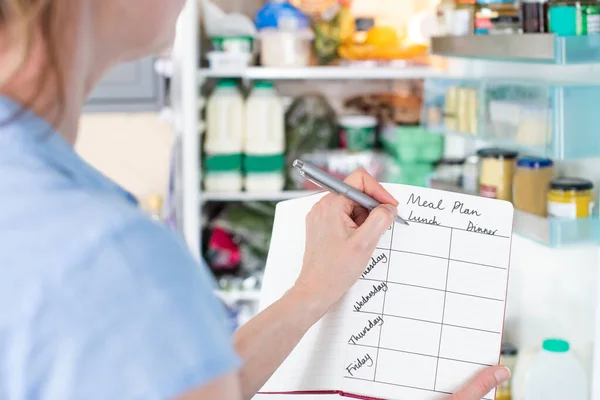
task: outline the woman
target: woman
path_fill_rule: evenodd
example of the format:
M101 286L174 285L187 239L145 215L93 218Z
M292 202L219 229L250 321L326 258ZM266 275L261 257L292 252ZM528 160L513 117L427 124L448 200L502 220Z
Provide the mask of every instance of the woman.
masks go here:
M222 324L222 310L212 294L209 274L195 263L180 240L167 230L147 220L130 195L82 161L73 150L82 103L104 72L115 64L163 49L173 38L175 22L185 0L0 0L0 190L3 195L0 201L0 399L12 400L29 399L61 400L76 399L250 399L309 329L357 280L382 233L396 216L396 201L366 173L358 170L347 181L386 204L370 214L341 197L327 196L312 210L307 220L308 238L303 270L295 286L284 297L235 333L232 343ZM475 400L509 377L509 372L500 366L484 371L452 399Z

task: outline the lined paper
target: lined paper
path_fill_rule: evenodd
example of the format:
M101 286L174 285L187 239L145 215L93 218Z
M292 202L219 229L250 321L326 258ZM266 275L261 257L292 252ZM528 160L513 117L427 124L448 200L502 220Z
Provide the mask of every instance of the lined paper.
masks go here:
M419 400L440 399L455 391L481 369L498 363L501 343L512 232L513 207L510 203L465 195L399 185L384 185L399 202L399 213L411 226L393 224L382 237L361 278L334 309L335 318L317 325L316 330L330 329L334 333L329 343L337 354L323 352L329 361L325 372L315 365L321 374L319 388L381 398ZM291 200L277 210L276 224L265 277L266 291L272 292L275 281L267 278L283 274L297 276L300 270L304 241L304 217L319 197ZM289 381L275 377L269 382L281 392L292 390L308 390L294 379L296 369L286 361L280 370L288 371ZM292 257L300 257L284 272L271 273L275 262L282 263ZM299 353L315 356L315 344L302 340ZM329 370L334 362L338 364L337 375ZM494 391L484 398L494 399Z

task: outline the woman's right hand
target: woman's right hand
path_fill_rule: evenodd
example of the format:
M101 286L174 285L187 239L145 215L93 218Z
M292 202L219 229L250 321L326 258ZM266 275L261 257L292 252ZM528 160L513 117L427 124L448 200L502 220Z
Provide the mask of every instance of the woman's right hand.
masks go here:
M458 392L448 398L447 400L480 400L493 389L505 382L510 378L510 372L506 367L500 366L488 367L482 371Z

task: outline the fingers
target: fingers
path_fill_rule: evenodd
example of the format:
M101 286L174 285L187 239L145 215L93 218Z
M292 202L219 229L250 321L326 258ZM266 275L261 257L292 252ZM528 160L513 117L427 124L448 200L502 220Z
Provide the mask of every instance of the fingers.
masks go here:
M344 181L345 183L365 193L381 203L386 204L391 204L398 207L398 202L390 193L386 191L380 183L363 169L358 169L348 176Z
M388 204L384 204L373 209L362 225L360 225L353 235L353 240L355 240L357 246L370 252L374 251L377 244L382 236L398 215L396 207L392 206Z
M483 370L464 387L458 392L451 396L449 400L480 400L493 389L506 381L510 378L510 372L506 367L500 366L493 367L490 367Z

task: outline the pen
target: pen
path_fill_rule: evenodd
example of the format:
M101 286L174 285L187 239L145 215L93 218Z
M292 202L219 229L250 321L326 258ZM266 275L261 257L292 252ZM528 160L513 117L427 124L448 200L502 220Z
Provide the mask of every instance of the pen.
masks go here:
M324 189L343 196L355 202L370 211L381 205L381 203L364 193L356 189L315 166L300 160L295 160L293 163L293 167L297 169L303 177ZM409 225L405 220L398 216L395 221L405 225Z

